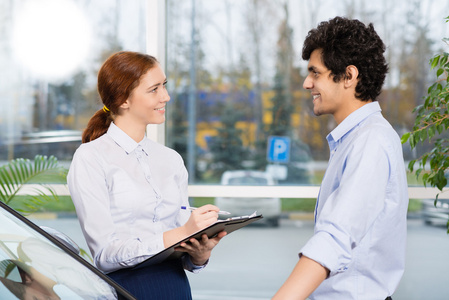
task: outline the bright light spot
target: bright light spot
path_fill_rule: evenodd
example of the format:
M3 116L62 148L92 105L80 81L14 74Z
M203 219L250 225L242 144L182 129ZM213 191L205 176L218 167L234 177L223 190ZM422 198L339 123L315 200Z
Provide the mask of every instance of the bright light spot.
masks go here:
M39 77L43 77L47 80L58 80L71 75L77 70L85 59L89 50L90 38L90 30L89 25L83 13L72 1L66 0L28 0L24 4L15 17L13 37L13 42L14 52L18 61L34 75Z

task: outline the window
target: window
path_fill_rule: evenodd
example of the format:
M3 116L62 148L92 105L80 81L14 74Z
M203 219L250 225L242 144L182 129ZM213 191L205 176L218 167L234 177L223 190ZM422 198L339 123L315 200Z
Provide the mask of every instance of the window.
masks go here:
M112 53L122 49L146 52L145 1L118 1L44 0L28 0L14 1L0 0L0 61L2 67L0 71L0 100L3 108L0 112L0 160L7 160L15 158L32 158L36 155L54 155L61 161L70 161L75 150L80 144L82 131L95 111L101 108L96 89L96 78L98 69L104 60Z
M302 43L308 31L321 21L339 15L357 18L365 22L373 22L377 31L387 46L386 56L390 69L379 101L384 115L400 135L411 129L414 119L413 108L420 103L434 75L429 69L428 59L445 44L440 42L447 32L444 10L440 6L417 1L410 5L405 2L378 3L361 0L346 2L321 1L312 3L297 1L186 1L166 0L166 66L172 100L169 104L169 113L166 125L166 144L179 152L184 157L190 175L191 193L196 196L215 195L232 191L209 186L219 184L223 172L230 170L259 170L271 173L280 187L274 187L286 198L291 186L297 186L296 195L309 193L315 197L330 155L325 137L336 125L330 116L314 117L310 93L302 89L307 63L301 59ZM409 145L403 145L406 162L420 153L411 153ZM409 185L421 185L413 174L409 174ZM271 189L247 189L248 193L265 193ZM425 197L433 197L436 191L428 189Z
M311 95L302 88L307 64L301 60L302 43L308 31L322 21L338 15L357 18L365 22L372 22L387 46L386 57L391 68L379 101L384 115L400 135L411 129L414 119L413 108L421 102L430 82L436 77L429 69L428 60L445 45L440 39L447 36L448 27L444 20L449 10L448 1L334 1L196 0L186 1L166 0L166 68L169 81L168 87L172 98L166 128L166 144L182 154L188 167L190 178L189 195L212 201L225 197L250 197L315 198L329 157L325 136L335 127L334 121L327 116L315 117L311 112ZM293 221L291 227L257 229L231 234L214 252L209 271L212 276L189 276L197 299L269 299L288 276L297 260L297 252L313 233L313 227L307 222ZM256 170L267 171L277 178L277 186L219 186L221 175L233 170ZM413 265L416 245L410 244L407 257L408 267L396 295L408 299L420 293L418 286L424 281L431 285L424 275L419 279L412 274L423 274L421 266ZM410 198L435 198L435 189L419 187L414 174L408 174ZM407 162L420 152L411 153L409 146L404 144L404 157ZM427 233L419 238L419 244L435 248L431 240L423 240ZM409 233L410 242L418 231L411 221ZM445 245L443 229L438 238L438 247ZM287 260L284 254L291 250L291 262L281 265ZM444 284L436 284L432 290L442 291ZM439 267L428 266L429 274ZM282 204L290 204L297 199L288 199ZM286 163L284 154L289 150L290 155ZM236 211L240 203L232 203ZM269 143L274 136L277 142Z

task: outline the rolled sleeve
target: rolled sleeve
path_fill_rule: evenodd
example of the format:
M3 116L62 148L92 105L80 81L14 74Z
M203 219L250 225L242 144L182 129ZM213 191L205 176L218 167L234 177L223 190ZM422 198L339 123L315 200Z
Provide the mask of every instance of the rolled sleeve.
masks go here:
M345 271L351 259L351 253L346 250L345 247L335 247L339 244L342 244L339 240L326 231L323 231L316 233L300 251L300 255L303 255L311 259L320 264L327 269L330 270L329 276L332 276L338 273Z
M333 158L337 163L332 166L331 173L336 175L327 178L323 181L324 189L324 195L320 196L317 208L317 216L314 235L301 250L302 254L314 260L330 270L330 276L345 271L353 256L354 248L358 247L382 211L385 205L385 194L387 189L390 167L387 151L382 142L378 138L378 133L367 132L358 138L347 151L337 148L337 153Z

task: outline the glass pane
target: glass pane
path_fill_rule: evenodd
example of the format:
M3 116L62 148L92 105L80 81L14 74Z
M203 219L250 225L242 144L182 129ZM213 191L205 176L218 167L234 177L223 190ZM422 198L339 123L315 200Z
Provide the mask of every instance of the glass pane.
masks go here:
M93 113L101 107L96 88L96 78L98 69L103 61L111 54L122 49L145 52L145 0L129 1L118 0L112 1L94 0L90 1L74 0L24 0L18 1L0 0L0 88L0 102L3 108L0 112L0 160L9 160L15 158L33 158L36 154L56 156L59 160L70 161L75 150L81 142L81 133Z
M182 154L186 162L192 184L247 184L236 175L237 170L268 172L278 185L299 185L320 184L329 158L328 146L325 137L336 125L333 119L327 116L315 117L312 110L312 96L302 87L307 71L307 64L301 57L303 42L309 30L316 27L318 23L338 15L359 19L365 23L372 22L387 47L385 55L390 68L379 102L386 117L400 136L413 128L414 119L413 108L422 103L428 87L436 78L428 63L434 53L448 50L441 39L448 36L448 25L445 21L449 7L448 1L377 1L361 0L347 1L193 0L187 1L167 0L167 73L171 97L166 132L167 144ZM270 299L289 275L298 258L298 252L313 234L313 214L297 214L299 199L281 199L283 215L277 227L259 226L250 227L230 235L213 252L213 261L205 271L214 276L190 276L194 294L199 299ZM439 270L438 263L431 266L416 265L406 270L402 283L395 295L407 299L426 291L415 287L432 285L436 296L446 294L447 285L430 282L427 275ZM443 228L422 227L421 220L408 220L410 241L421 241L411 247L409 263L413 265L413 255L422 255L422 250L414 246L418 244L432 251L433 241L422 239L434 235L441 249L448 246ZM214 201L222 210L238 213L251 212L276 201L265 202L263 198L246 198L252 189L241 198L227 198L223 197L194 199L196 206ZM426 143L411 153L409 145L403 145L405 162L418 157L430 146ZM419 184L414 174L409 174L409 185ZM314 201L307 200L307 211L313 211ZM228 191L243 191L235 187L229 187ZM228 171L236 174L227 178ZM237 269L240 276L234 276Z
M51 242L42 235L35 231L21 220L4 210L2 205L0 210L0 293L4 299L117 299L117 294L114 288L93 272Z
M410 6L405 1L380 3L369 1L303 1L199 0L185 1L167 0L167 72L171 97L167 126L167 144L183 155L189 170L191 184L217 184L226 170L260 170L271 174L277 184L288 185L320 184L329 156L328 145L324 137L337 125L330 116L313 116L311 94L302 87L307 71L307 63L301 59L302 43L308 31L322 21L337 15L343 15L374 23L377 31L387 46L386 57L391 68L379 100L383 113L400 135L412 129L414 119L413 108L422 102L428 86L435 78L428 65L429 58L445 44L440 42L446 31L445 11L425 1L416 1ZM408 161L430 146L425 144L412 153L408 145L404 145L405 160ZM410 185L418 183L414 175L410 175Z

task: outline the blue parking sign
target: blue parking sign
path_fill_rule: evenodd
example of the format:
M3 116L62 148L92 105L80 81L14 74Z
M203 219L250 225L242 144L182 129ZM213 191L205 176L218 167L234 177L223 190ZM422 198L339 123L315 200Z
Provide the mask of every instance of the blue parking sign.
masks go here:
M268 139L267 160L270 162L280 162L284 163L289 162L290 156L290 147L291 141L289 137L287 136L270 136Z

